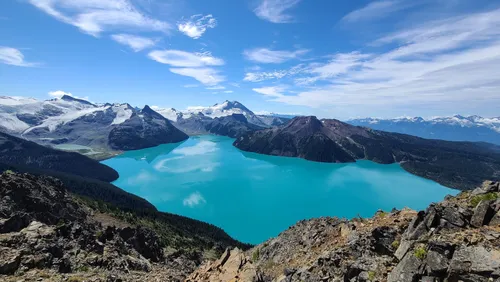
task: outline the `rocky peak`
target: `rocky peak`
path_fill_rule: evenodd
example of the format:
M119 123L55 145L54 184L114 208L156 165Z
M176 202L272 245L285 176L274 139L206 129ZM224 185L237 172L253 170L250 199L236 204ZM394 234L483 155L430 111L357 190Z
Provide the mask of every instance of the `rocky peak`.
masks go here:
M296 132L300 131L313 132L320 131L323 126L322 122L319 120L314 116L299 116L301 117L296 117L291 120L284 128L284 130Z

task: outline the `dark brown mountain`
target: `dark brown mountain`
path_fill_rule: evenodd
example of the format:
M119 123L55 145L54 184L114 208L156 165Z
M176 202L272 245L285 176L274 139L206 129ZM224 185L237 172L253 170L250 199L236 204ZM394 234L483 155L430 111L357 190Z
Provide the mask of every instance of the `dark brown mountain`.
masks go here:
M471 142L457 142L427 139L402 134L385 132L354 126L332 119L318 120L315 116L297 117L284 126L262 130L240 136L233 144L241 150L271 155L305 158L304 159L323 162L352 162L359 159L364 159L384 164L388 164L398 162L406 170L412 173L435 181L446 186L462 190L468 190L477 186L486 179L500 180L500 147L492 144Z
M133 113L133 116L118 126L112 129L109 135L108 141L111 148L117 150L134 150L157 146L158 145L168 143L175 143L183 141L189 137L186 134L175 127L164 117L150 108L149 106L145 106L141 111Z

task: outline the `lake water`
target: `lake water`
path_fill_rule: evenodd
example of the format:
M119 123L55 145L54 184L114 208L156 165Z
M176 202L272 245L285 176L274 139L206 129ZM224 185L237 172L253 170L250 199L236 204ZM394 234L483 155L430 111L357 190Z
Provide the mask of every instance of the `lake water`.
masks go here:
M398 164L382 165L367 161L345 164L318 163L295 158L276 157L243 152L232 146L233 139L219 136L200 136L191 138L182 143L162 145L158 147L128 152L103 162L117 170L121 176L114 184L127 191L145 198L162 211L174 213L211 223L224 229L229 235L243 242L258 243L275 236L300 220L323 216L334 216L350 218L358 216L371 217L379 208L389 212L393 207L400 209L406 207L417 209L424 209L432 202L440 201L448 194L457 194L456 190L449 189L434 182L407 173Z

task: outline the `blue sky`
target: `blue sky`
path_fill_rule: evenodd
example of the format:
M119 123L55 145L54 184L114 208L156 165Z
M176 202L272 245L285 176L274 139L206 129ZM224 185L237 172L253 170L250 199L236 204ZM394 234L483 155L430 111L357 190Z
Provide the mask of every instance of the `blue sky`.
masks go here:
M253 110L284 113L314 114L323 117L346 118L372 116L379 117L448 115L457 113L499 117L500 89L500 1L420 0L337 1L325 0L215 0L211 1L163 0L0 0L0 95L25 96L46 99L64 92L96 102L128 102L139 107L145 104L183 109L190 106L209 105L226 100L238 100Z

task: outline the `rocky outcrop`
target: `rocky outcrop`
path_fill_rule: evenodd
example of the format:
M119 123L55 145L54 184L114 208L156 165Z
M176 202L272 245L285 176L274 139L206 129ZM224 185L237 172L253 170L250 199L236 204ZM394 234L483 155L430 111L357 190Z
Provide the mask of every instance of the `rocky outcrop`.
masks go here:
M500 175L496 172L500 171L500 147L490 144L482 143L458 142L424 139L408 135L378 131L366 128L354 126L332 119L319 120L313 116L295 118L285 125L257 131L242 135L235 140L234 145L241 150L271 155L303 158L309 160L323 162L353 162L359 159L364 159L384 164L400 163L403 168L411 173L430 179L449 187L462 190L469 190L481 184L484 179L500 180Z
M299 222L278 236L263 243L246 252L237 250L227 251L218 261L206 264L190 275L188 281L313 281L355 281L426 282L446 281L450 282L467 281L473 282L500 281L500 225L494 220L500 209L500 191L498 182L485 182L483 186L473 191L462 192L456 197L449 196L442 202L430 205L425 211L418 212L406 209L387 212L379 211L373 218L345 220L334 218L318 218Z
M150 108L149 106L145 106L142 110L136 113L133 113L129 119L113 128L109 134L108 140L110 148L117 150L133 150L151 147L166 143L175 143L183 141L187 139L188 135L178 129L171 124L170 121Z
M121 228L108 224L104 225L94 216L95 211L81 201L77 201L68 193L59 180L51 177L37 177L32 175L7 172L0 175L0 281L40 281L46 277L52 277L54 281L144 281L146 276L151 281L182 281L200 262L199 258L180 251L166 253L158 235L154 232L143 227L137 227L123 222ZM176 231L170 231L173 236Z

